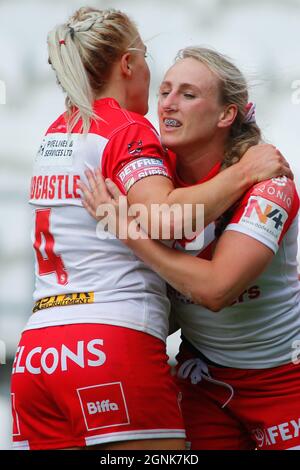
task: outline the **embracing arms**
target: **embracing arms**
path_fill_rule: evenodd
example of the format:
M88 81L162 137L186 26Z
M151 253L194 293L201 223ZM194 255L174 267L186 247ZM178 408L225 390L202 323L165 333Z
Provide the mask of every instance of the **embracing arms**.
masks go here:
M267 144L259 144L248 149L240 162L223 171L207 182L185 188L174 188L173 184L169 178L157 175L144 178L134 184L128 192L128 201L130 205L137 204L143 205L145 218L139 220L146 232L150 234L152 212L151 207L155 204L164 205L168 208L173 205L178 205L183 209L178 212L179 216L169 219L169 237L162 236L164 219L163 212L159 221L159 238L171 239L175 238L175 230L182 234L184 225L188 220L184 216L190 217L182 207L186 204L192 205L192 224L194 228L196 221L196 204L204 204L204 226L215 220L238 200L246 190L258 182L276 176L285 175L289 177L293 176L288 164L280 153L274 146ZM96 214L97 208L102 202L96 191L89 207L92 217L97 218ZM81 185L83 192L88 189L83 183ZM87 173L90 177L93 173L88 169Z
M149 239L143 239L133 240L129 238L123 242L140 258L178 291L196 303L200 304L213 311L218 312L223 308L230 305L264 270L273 257L271 249L247 235L232 231L228 231L223 234L217 244L212 261L201 259L167 247L159 242Z
M249 235L232 230L225 231L217 243L212 259L208 261L168 247L161 243L146 236L136 237L136 233L129 229L122 240L134 253L178 291L196 303L202 304L207 308L216 312L229 305L264 271L274 254L271 248ZM96 191L100 191L102 195L102 202L113 204L118 219L119 215L119 198L121 194L115 184L109 180L105 183L99 171L97 175L98 184L94 176L89 177L90 184ZM86 199L83 204L91 214L90 203L93 198L93 194L88 189L85 194ZM126 218L122 223L126 223L128 227L135 223L134 219ZM117 230L116 235L120 236Z
M284 175L292 178L292 173L287 163L279 151L273 146L269 144L259 144L248 149L242 159L236 164L219 173L213 178L206 182L186 188L174 188L171 182L166 178L159 176L154 176L146 178L136 183L130 190L128 194L128 200L129 204L140 203L146 206L148 214L151 214L151 204L166 204L170 206L174 204L178 204L182 206L185 204L204 204L204 225L206 226L210 223L215 220L237 201L241 197L245 191L258 182L277 176ZM179 223L180 221L174 219L174 225ZM171 233L175 233L172 229Z

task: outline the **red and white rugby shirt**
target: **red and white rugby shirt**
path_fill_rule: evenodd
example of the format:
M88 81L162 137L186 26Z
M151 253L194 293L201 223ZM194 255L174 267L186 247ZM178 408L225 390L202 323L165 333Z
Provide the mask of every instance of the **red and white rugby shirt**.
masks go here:
M104 177L110 177L125 194L135 182L152 175L161 175L171 178L171 172L168 157L161 146L159 137L152 125L142 116L122 109L114 99L106 98L95 101L95 111L100 119L93 123L87 136L80 133L80 121L71 134L67 134L64 115L60 116L50 127L45 135L35 160L31 188L30 203L32 208L33 222L32 238L36 256L36 284L34 300L44 299L30 318L27 329L37 328L44 326L88 322L113 324L144 331L165 340L168 329L169 302L166 296L164 282L115 237L107 235L82 206L78 183L81 178L85 181L84 171L87 167L92 168L101 167Z
M211 360L224 366L240 368L268 368L291 362L296 340L300 340L300 293L297 269L297 244L299 199L293 182L284 177L270 180L257 184L248 191L240 201L226 230L234 230L254 238L268 247L274 252L274 257L263 273L246 288L231 306L215 313L199 305L194 304L176 291L171 290L170 295L172 309L185 337L199 350ZM197 240L176 242L175 247L199 258L211 259L215 239L213 223L204 230L204 242L202 248L192 248L197 245ZM217 164L207 177L199 183L212 177L219 171L221 165ZM177 176L177 185L186 186Z

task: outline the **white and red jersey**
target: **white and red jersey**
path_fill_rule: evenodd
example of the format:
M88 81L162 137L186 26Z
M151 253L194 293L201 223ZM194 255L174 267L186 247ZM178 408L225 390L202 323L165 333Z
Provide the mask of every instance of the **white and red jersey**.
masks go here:
M240 232L254 238L268 247L274 252L274 257L261 275L251 283L231 305L215 313L200 305L196 305L179 293L171 290L170 296L172 304L172 309L186 339L213 362L224 366L248 369L268 368L291 362L293 351L293 342L300 339L300 293L297 269L297 244L299 199L293 182L284 177L261 182L250 189L239 202L230 222L226 229ZM199 250L192 250L189 241L176 243L175 247L199 258L211 259L215 241L214 224L210 224L205 230L203 247ZM210 173L209 179L219 171L220 165L216 165ZM179 180L176 184L184 184Z
M36 255L36 288L34 293L35 307L26 329L74 323L103 323L122 326L146 332L164 340L168 330L169 302L166 295L164 282L120 241L103 230L82 206L78 183L81 178L85 181L84 170L101 166L103 175L114 180L125 194L136 181L151 175L163 175L170 178L171 174L167 153L162 149L159 137L152 125L142 116L122 109L114 99L107 98L95 101L94 111L99 117L99 121L94 121L88 134L80 134L80 121L72 133L68 135L64 115L60 116L48 129L35 160L31 188L30 203L33 210L33 244Z

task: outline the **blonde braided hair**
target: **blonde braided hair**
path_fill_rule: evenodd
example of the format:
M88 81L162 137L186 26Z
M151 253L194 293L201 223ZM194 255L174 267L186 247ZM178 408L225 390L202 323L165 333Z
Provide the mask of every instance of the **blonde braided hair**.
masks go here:
M113 65L140 36L135 25L126 14L113 9L101 10L86 7L82 7L72 15L66 23L57 26L49 32L47 40L48 44L49 62L55 71L57 79L67 96L65 101L67 114L68 132L71 132L80 119L82 119L82 131L86 133L90 129L91 119L100 119L93 113L93 102L97 94L102 91L109 79Z

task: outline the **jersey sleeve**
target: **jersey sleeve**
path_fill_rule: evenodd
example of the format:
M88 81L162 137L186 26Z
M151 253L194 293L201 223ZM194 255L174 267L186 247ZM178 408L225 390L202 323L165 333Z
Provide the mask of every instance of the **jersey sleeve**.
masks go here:
M111 138L105 149L102 162L102 169L103 175L113 180L124 194L127 194L131 187L138 181L148 176L159 175L173 179L170 159L167 152L162 147L159 136L153 127L138 123L133 123L117 131Z
M276 254L281 241L297 214L299 207L299 200L295 186L293 181L284 177L279 178L275 178L260 183L251 188L242 199L225 230L233 230L251 236L268 247Z

